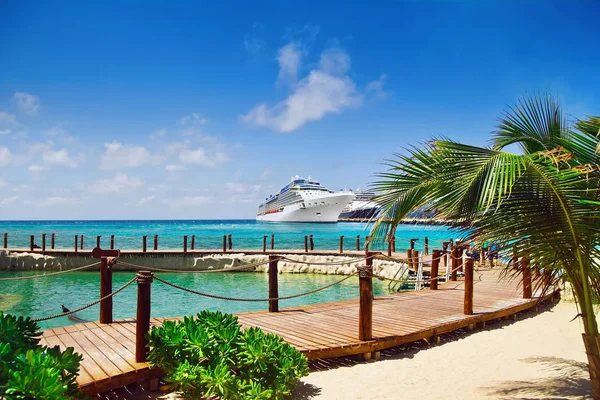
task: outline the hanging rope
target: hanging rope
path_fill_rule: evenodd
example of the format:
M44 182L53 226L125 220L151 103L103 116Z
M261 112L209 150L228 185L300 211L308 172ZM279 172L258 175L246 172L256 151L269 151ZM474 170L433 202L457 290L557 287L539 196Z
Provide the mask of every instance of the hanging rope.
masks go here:
M34 322L39 322L57 318L74 314L98 304L104 300L109 298L115 295L123 290L136 281L137 277L134 277L128 282L122 286L118 289L107 295L93 302L79 308L66 312L46 317L31 320Z
M264 302L278 300L286 300L305 296L319 292L341 283L358 274L356 272L348 276L347 276L340 280L330 284L310 291L288 296L273 298L239 298L216 295L197 291L174 284L155 276L154 279L168 286L190 293L202 296L221 300L245 302Z
M229 272L246 269L268 264L271 260L262 261L254 263L246 264L233 267L229 267L218 269L196 270L190 270L172 269L161 267L150 267L127 263L119 260L115 263L125 266L146 270L158 272L169 272L192 273L206 273L225 272ZM283 258L279 258L275 260L278 261Z
M67 270L60 271L44 274L27 276L17 277L4 278L0 278L0 281L13 281L31 279L41 278L45 277L58 275L86 269L100 264L100 262L95 262L95 263L88 265Z

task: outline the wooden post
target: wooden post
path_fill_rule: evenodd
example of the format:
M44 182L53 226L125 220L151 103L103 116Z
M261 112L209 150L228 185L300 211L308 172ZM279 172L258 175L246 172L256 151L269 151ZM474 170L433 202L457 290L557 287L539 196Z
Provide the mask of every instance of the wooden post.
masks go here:
M4 233L3 241L4 243L3 242L3 246L6 250L8 247L8 234L6 233Z
M183 252L186 253L187 253L187 241L188 237L189 236L185 235L183 237Z
M360 251L360 235L357 235L356 240L356 250L359 251Z
M154 250L158 250L158 235L154 235L154 239L153 248Z
M110 248L111 250L114 249L115 245L114 235L111 235L110 238Z
M227 235L223 235L223 242L222 251L225 252L227 251Z
M431 275L430 289L433 290L437 290L438 288L439 265L440 263L441 251L439 250L433 250L432 254Z
M409 249L407 251L407 261L408 269L411 270L413 269L412 258L412 251L413 250Z
M363 267L359 267L359 293L360 297L359 302L359 340L365 341L372 339L372 317L373 295L372 283L373 263L373 257L371 257L372 253L367 252L366 265Z
M314 244L313 235L311 235L313 234L309 235L310 246L310 250L313 251L314 249Z
M151 304L151 286L153 279L151 271L139 271L137 275L138 290L137 301L136 332L136 362L146 362L148 351L148 342L146 336L150 328Z
M419 253L418 251L413 249L411 252L412 252L413 265L415 273L416 272L418 272L419 266Z
M272 299L279 297L278 290L278 263L279 257L275 255L269 255L269 298ZM269 300L269 312L278 312L279 308L278 300Z
M457 277L458 257L458 248L454 246L451 249L451 281L457 281Z
M464 306L464 315L473 315L473 260L471 257L467 257L465 265L465 275Z
M30 235L30 251L33 252L34 250L34 235Z
M304 244L305 252L308 252L308 237L306 234L304 237Z
M51 235L51 249L55 249L55 235L53 232Z
M147 236L143 236L142 239L142 252L145 253L147 252Z
M273 233L271 236L271 250L274 250L275 242L275 236Z
M344 237L342 234L340 237L340 241L339 250L340 254L343 254L343 245Z
M74 235L74 250L76 254L78 251L78 235Z
M523 298L528 299L532 299L532 283L531 276L530 261L527 255L522 258L523 282Z
M100 299L108 295L112 292L112 270L108 264L108 258L103 256L100 260ZM112 297L108 297L110 298L105 299L100 302L100 323L112 323L113 319L113 301Z
M447 252L449 242L443 242L442 245L442 252L444 256L443 258L444 264L444 271L447 271L448 261L448 254L447 256L448 250Z
M83 250L84 248L84 235L81 235L80 238L80 249Z
M96 241L96 247L101 248L100 241L101 243L101 236L97 236Z
M232 236L230 233L228 236L228 249L231 250L232 250Z
M267 236L265 236L267 235L263 236L263 253L266 253L267 241Z
M429 254L429 244L428 237L425 237L424 240L424 254L427 255Z
M46 234L42 234L42 252L45 253L46 249Z
M191 238L191 247L190 245L191 250L195 250L195 235L192 235Z
M412 239L410 239L410 249L413 250L414 250L415 246L415 242L419 239L414 238Z

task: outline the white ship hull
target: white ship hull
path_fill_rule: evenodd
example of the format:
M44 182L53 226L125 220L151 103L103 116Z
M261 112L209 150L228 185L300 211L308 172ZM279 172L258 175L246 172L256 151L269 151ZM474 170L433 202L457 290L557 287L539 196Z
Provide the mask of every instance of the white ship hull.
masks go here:
M355 195L351 193L342 192L344 193L327 194L322 197L308 197L301 203L297 203L284 206L282 210L256 216L257 221L283 222L337 222L339 216L345 206L354 199Z

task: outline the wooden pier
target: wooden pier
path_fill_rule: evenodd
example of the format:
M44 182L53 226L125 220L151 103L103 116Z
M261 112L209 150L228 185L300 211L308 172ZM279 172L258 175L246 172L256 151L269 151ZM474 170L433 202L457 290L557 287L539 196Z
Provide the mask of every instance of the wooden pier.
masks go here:
M531 298L524 298L523 285L520 280L499 280L500 272L495 270L475 271L471 316L466 314L465 283L462 279L439 284L436 290L425 290L399 293L375 298L372 302L372 337L361 340L359 336L359 299L281 309L277 312L262 311L237 314L243 327L254 326L281 336L310 359L329 358L353 355L376 356L378 351L398 345L421 340L435 340L439 335L463 328L471 328L480 323L517 314L522 311L536 307L542 301L547 301L555 294L551 291L542 297L541 290L534 290ZM51 346L58 345L62 348L71 346L84 357L77 382L84 393L91 395L129 384L146 380L152 372L147 363L136 363L136 320L121 320L108 324L91 322L44 330L42 343ZM152 318L149 323L155 327L163 322L165 318ZM153 298L162 298L158 288L153 294Z

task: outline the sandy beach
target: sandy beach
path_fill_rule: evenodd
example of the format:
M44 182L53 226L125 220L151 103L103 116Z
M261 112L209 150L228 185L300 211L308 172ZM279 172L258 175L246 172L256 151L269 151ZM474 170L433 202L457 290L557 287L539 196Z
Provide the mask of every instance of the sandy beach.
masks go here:
M429 346L425 344L407 346L382 353L381 360L363 363L344 360L332 365L323 364L302 381L293 399L434 399L591 399L591 389L583 345L581 338L581 323L577 320L570 322L577 313L574 303L561 302L553 306L544 307L539 314L532 312L520 314L517 321L500 321L490 324L484 329L445 335L439 345Z

